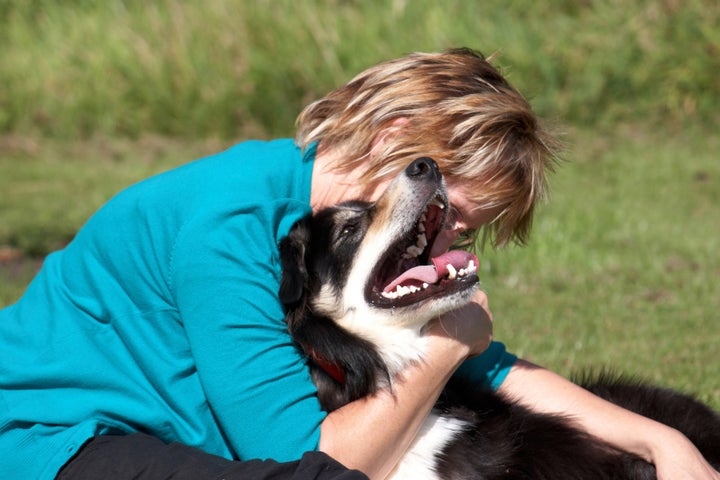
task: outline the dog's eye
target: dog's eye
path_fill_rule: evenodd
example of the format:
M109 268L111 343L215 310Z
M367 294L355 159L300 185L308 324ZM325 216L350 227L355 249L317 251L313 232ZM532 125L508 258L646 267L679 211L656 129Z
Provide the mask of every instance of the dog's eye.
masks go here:
M337 230L335 232L335 242L342 242L347 239L354 238L360 227L358 222L355 218L351 221L347 221L338 226Z
M333 218L334 224L331 232L333 244L340 244L357 239L362 236L365 226L370 218L370 214L367 208L363 204L361 208L357 207L352 209L348 207L337 211Z
M345 224L340 231L339 236L342 237L351 235L356 232L357 226L358 225L352 224Z

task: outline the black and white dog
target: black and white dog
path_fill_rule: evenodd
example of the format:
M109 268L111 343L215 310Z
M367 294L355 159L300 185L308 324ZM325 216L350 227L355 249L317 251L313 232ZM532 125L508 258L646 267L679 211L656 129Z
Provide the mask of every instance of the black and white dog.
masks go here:
M422 359L424 348L423 328L432 319L469 301L478 285L476 256L456 250L430 260L429 248L445 221L448 203L443 179L433 159L421 158L408 165L376 203L351 201L322 211L297 223L280 245L283 274L279 297L286 307L288 328L295 341L307 353L322 407L329 411L381 389L392 388L393 380L407 365ZM570 420L559 416L537 414L486 389L452 379L409 450L395 471L393 479L655 479L654 467L636 457L616 451L574 427ZM583 385L600 396L633 411L658 420L684 432L716 468L720 467L720 416L701 403L678 393L635 382L600 377Z

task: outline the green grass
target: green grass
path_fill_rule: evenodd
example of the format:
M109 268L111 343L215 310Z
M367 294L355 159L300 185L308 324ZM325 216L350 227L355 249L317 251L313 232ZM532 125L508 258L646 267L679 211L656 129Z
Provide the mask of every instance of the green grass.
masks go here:
M573 145L569 160L553 179L551 202L539 213L530 244L526 248L484 253L484 280L496 317L496 334L521 355L566 374L590 365L605 365L699 394L702 398L720 407L720 355L717 348L720 343L720 213L720 167L716 154L720 145L720 136L691 131L669 137L646 133L636 127L608 135L587 130L574 132L568 136Z
M144 177L220 149L240 138L291 135L294 117L303 106L371 64L412 51L468 46L500 55L497 62L542 116L567 127L568 159L551 181L552 201L538 212L533 237L528 247L484 252L482 275L495 315L497 336L514 352L564 374L592 365L612 367L695 393L720 410L720 254L720 162L720 81L720 4L714 1L498 1L308 0L104 1L0 0L0 307L17 299L47 253L69 241L88 216L120 189Z
M300 108L371 64L416 50L437 50L453 46L470 46L486 53L501 52L498 62L521 90L531 96L541 115L585 124L610 123L642 115L646 122L700 120L718 125L720 53L720 4L709 0L659 1L655 0L553 1L380 0L358 1L320 0L251 0L159 1L112 0L102 1L4 0L0 8L0 132L31 131L45 135L83 137L95 134L138 136L151 132L167 135L218 135L233 137L264 133L274 136L288 133Z
M222 148L223 143L218 140L195 141L190 142L158 137L148 137L134 141L101 138L80 142L74 142L32 138L0 137L0 190L4 194L0 196L0 246L7 245L18 248L30 256L41 256L61 246L73 237L77 230L87 218L115 193L131 183L184 162Z

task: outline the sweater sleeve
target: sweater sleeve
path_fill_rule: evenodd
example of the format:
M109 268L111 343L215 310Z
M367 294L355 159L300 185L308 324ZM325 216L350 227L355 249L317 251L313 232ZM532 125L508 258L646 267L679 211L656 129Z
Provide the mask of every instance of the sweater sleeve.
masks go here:
M277 296L280 274L276 233L290 228L285 224L305 214L306 206L272 206L239 207L187 223L178 237L174 250L171 275L173 292L195 361L198 375L215 418L236 456L241 459L268 458L283 461L299 458L303 452L316 449L319 443L320 425L325 416L321 409L304 359L294 346L286 330L282 308Z
M496 391L507 376L518 357L506 351L505 345L497 341L493 341L485 352L480 355L467 360L457 369L456 374L491 388Z

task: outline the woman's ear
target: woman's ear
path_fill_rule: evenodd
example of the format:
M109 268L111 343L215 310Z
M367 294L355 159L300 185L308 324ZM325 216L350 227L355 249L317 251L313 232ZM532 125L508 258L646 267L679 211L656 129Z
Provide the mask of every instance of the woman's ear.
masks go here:
M403 133L410 121L408 117L400 117L395 119L381 129L376 135L371 144L370 156L374 156L380 153L385 148L386 144L393 140L394 138Z

